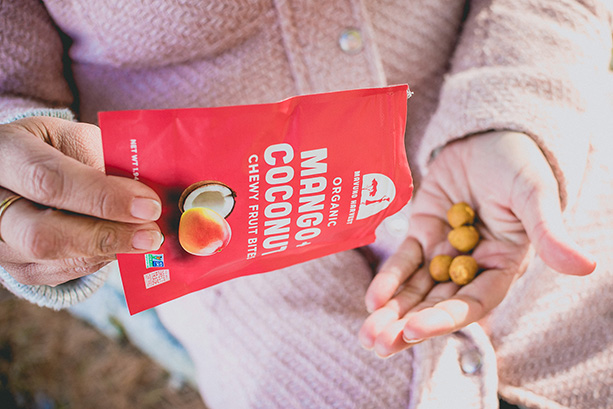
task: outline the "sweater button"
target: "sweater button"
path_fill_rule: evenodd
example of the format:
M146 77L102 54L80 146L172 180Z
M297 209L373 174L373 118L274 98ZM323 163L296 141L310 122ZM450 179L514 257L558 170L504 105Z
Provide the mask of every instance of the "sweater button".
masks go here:
M478 372L482 366L481 356L478 351L474 350L470 350L463 352L460 356L460 364L462 371L466 374L470 375L474 374Z
M363 48L363 39L360 30L353 28L347 28L340 33L339 40L339 44L342 51L348 54L356 54L360 52Z

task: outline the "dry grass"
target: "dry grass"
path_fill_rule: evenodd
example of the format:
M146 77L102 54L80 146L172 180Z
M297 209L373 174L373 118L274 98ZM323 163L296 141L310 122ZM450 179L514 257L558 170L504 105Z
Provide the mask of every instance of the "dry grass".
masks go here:
M66 312L58 312L37 307L24 301L18 300L1 288L0 293L0 407L4 409L20 408L61 409L109 409L206 409L196 391L185 386L178 390L169 386L167 373L127 342L115 342L101 334L95 329Z

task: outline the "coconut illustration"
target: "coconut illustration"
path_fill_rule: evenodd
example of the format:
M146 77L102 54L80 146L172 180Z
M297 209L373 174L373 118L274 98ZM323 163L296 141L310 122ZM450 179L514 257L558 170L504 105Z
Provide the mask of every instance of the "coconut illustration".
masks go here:
M178 239L181 245L188 253L199 256L207 256L215 254L227 246L231 238L231 229L229 224L226 220L234 208L236 193L224 183L213 181L201 181L191 185L184 190L179 200L179 208L182 213L179 225Z
M222 182L214 181L201 181L191 185L184 190L179 199L179 209L182 212L194 207L205 207L215 211L226 219L234 209L236 194L231 188Z

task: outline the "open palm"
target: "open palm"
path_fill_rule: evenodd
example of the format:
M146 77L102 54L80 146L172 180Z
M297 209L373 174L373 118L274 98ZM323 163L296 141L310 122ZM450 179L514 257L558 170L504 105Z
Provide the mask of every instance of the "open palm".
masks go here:
M360 332L360 341L365 348L372 349L380 356L388 356L430 337L450 333L482 318L501 302L515 279L526 270L533 249L550 267L564 274L584 275L594 271L595 263L570 238L564 229L556 180L550 167L537 145L527 135L511 132L491 132L466 138L446 146L432 163L412 203L410 234L395 254L386 261L368 289L365 301L371 314L364 323ZM461 287L451 282L435 283L428 273L428 261L438 254L458 255L447 241L447 234L450 230L446 217L447 211L454 203L468 202L477 214L476 226L482 238L472 254L483 271L470 283Z

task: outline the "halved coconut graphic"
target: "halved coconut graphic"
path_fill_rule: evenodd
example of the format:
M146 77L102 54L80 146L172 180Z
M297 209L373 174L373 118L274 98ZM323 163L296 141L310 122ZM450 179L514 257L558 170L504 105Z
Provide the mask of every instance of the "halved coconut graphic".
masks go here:
M225 218L234 210L236 193L230 187L223 183L218 181L212 181L208 180L195 183L186 188L181 195L179 201L179 208L182 213L189 209L196 207L204 207L213 210Z
M233 211L235 203L235 192L223 183L215 181L203 181L193 184L184 190L179 200L179 207L182 213L179 225L178 235L179 241L184 250L191 254L199 256L209 256L217 253L227 246L231 238L231 228L225 218Z

